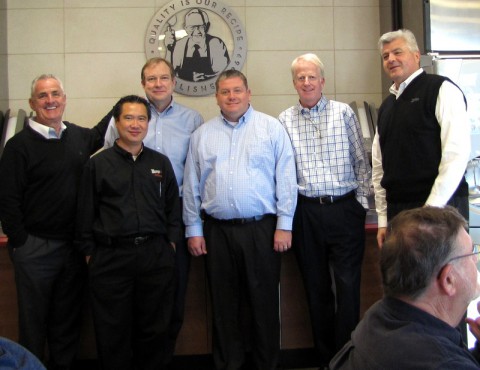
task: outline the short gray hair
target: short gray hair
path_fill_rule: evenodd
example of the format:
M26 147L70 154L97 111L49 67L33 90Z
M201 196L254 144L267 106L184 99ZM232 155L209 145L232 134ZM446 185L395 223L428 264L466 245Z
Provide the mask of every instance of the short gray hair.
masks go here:
M65 93L62 81L59 78L52 74L43 74L41 75L40 75L33 80L31 86L31 98L34 98L35 88L38 81L43 80L52 79L56 80L59 84L60 88L61 89L63 93Z
M291 69L292 79L295 79L295 70L297 66L297 65L300 61L304 61L313 63L318 69L321 77L324 78L324 65L323 63L316 54L311 53L307 53L307 54L300 55L300 56L294 59L291 65Z
M388 32L381 36L378 42L378 47L381 55L382 51L384 45L389 43L399 38L404 39L408 47L411 52L419 52L419 49L414 33L407 29L399 29L399 30Z

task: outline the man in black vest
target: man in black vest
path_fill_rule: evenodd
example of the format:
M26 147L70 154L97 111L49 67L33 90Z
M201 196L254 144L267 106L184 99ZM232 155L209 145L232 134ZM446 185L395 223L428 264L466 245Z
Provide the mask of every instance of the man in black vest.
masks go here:
M420 53L414 34L408 30L398 30L381 35L378 43L385 72L394 81L390 89L391 95L386 98L379 109L377 131L373 142L372 155L372 175L378 219L378 228L377 241L381 249L387 233L387 222L402 210L428 205L441 207L447 204L455 206L468 221L468 187L464 175L470 152L470 129L466 112L466 101L461 89L445 76L426 74L420 66Z

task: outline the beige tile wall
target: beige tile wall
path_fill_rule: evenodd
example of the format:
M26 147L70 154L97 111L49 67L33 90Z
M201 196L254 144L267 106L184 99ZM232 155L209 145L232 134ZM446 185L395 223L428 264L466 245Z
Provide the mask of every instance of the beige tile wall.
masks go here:
M92 126L107 112L120 96L131 93L143 94L140 84L140 69L145 61L144 40L146 29L152 17L169 0L7 0L8 79L9 105L14 110L28 108L30 81L40 73L54 73L63 79L68 98L65 119L86 126ZM247 60L243 68L252 89L252 102L255 108L275 116L296 102L296 93L291 83L290 66L292 59L305 52L316 52L326 65L326 83L325 94L330 98L346 102L369 100L379 104L381 99L381 68L376 43L380 33L379 0L222 0L226 4L233 8L243 22L248 38ZM214 97L190 97L176 95L177 100L199 110L206 120L219 113Z

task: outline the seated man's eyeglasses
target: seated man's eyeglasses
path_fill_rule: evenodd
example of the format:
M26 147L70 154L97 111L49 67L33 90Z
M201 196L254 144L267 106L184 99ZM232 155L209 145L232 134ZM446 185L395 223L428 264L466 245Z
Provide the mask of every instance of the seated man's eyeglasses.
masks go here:
M472 253L467 254L453 257L446 261L445 265L453 261L461 258L473 256L475 255L477 260L477 265L480 261L480 244L473 244L472 249Z

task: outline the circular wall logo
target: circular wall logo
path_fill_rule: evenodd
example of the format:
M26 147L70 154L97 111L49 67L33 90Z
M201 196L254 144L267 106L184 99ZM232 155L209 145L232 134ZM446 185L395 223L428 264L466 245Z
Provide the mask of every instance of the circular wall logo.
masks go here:
M147 59L154 57L161 57L170 61L174 68L177 81L175 91L181 94L195 96L202 96L215 93L215 84L216 78L224 69L235 69L240 70L245 62L247 50L247 39L245 30L238 16L231 8L219 1L205 0L174 0L162 7L151 20L147 30L145 42L145 50Z

